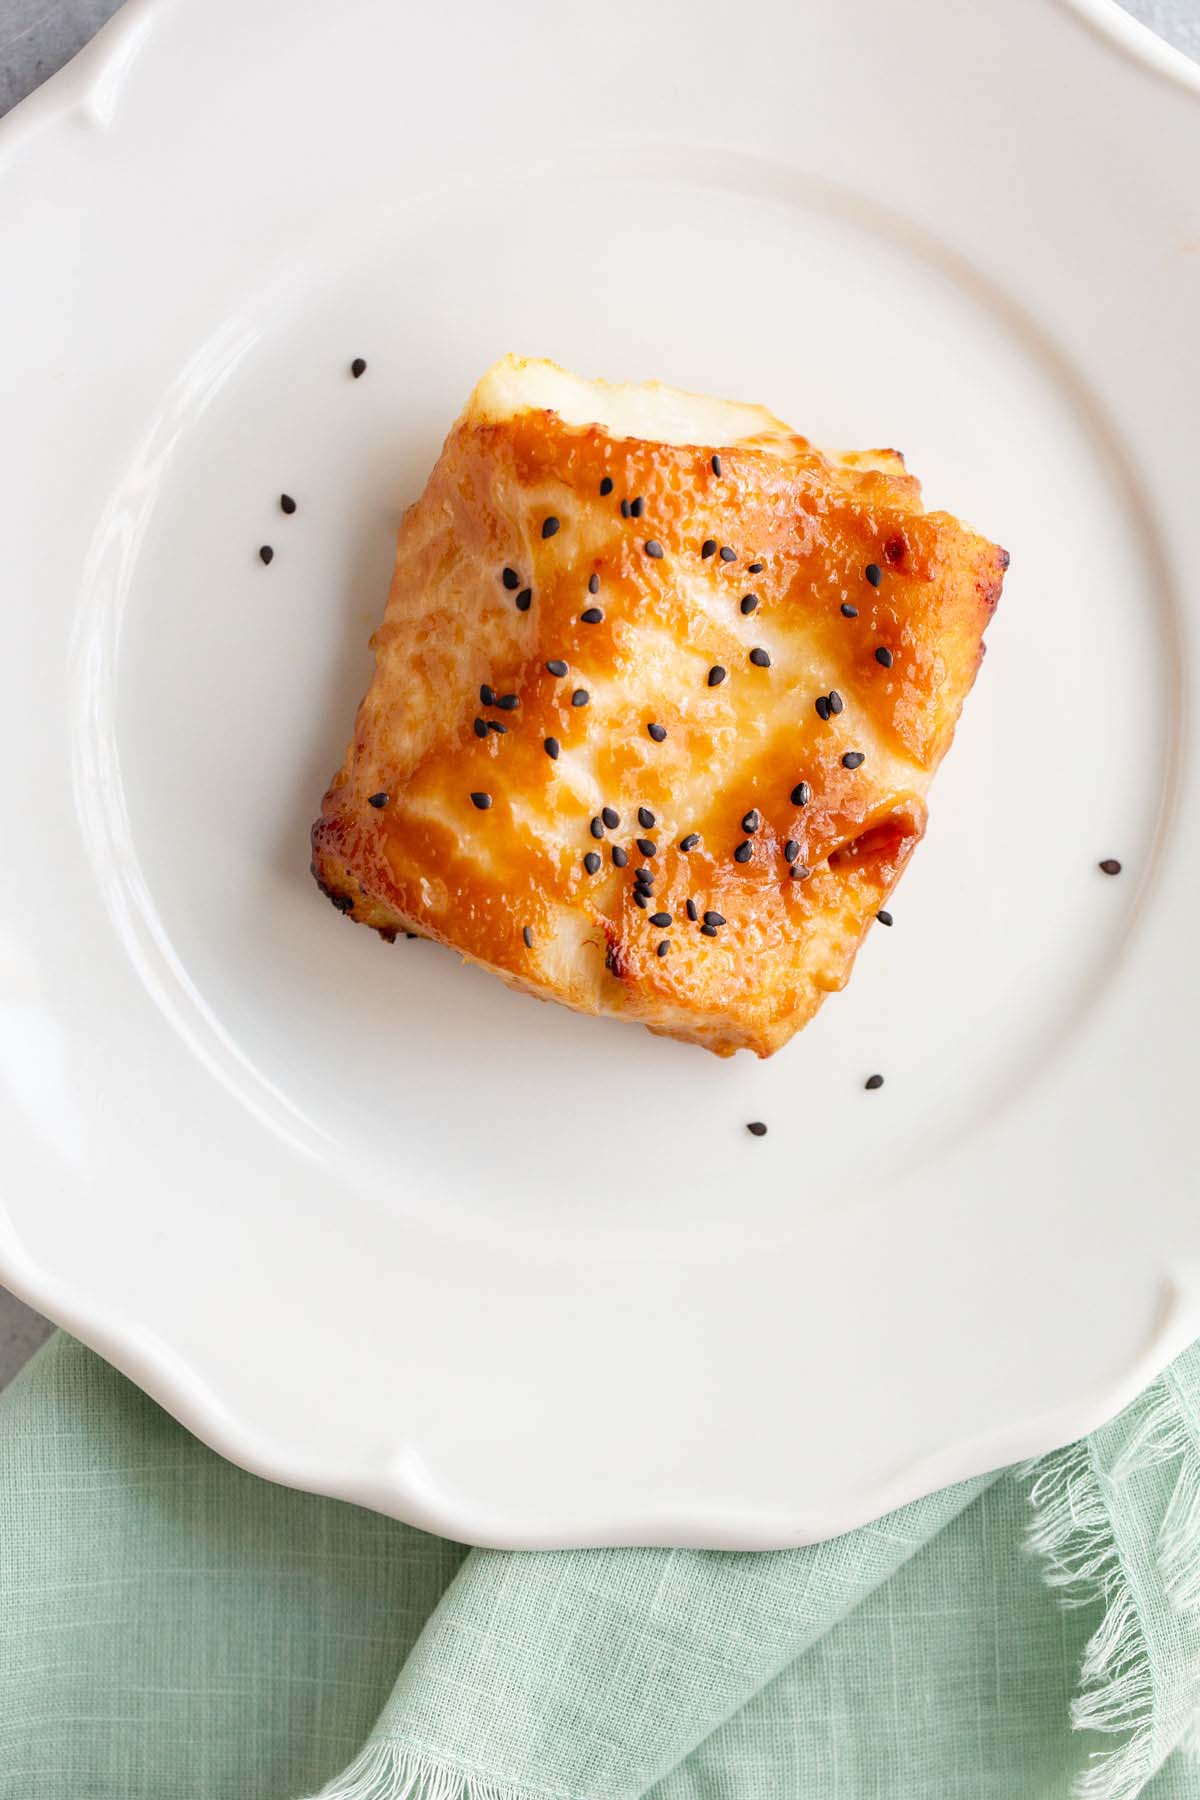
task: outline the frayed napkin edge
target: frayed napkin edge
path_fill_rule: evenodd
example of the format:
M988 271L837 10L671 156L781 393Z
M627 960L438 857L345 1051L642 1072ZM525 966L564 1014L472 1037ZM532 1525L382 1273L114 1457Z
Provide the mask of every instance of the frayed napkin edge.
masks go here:
M1032 1481L1029 1497L1034 1513L1026 1545L1041 1563L1043 1578L1069 1608L1101 1602L1104 1614L1083 1652L1079 1691L1070 1708L1074 1729L1126 1735L1113 1750L1095 1753L1074 1784L1076 1800L1135 1800L1175 1746L1159 1744L1156 1734L1154 1675L1149 1647L1114 1532L1108 1494L1132 1477L1164 1464L1179 1464L1175 1485L1158 1537L1158 1568L1172 1610L1193 1623L1200 1621L1200 1445L1195 1424L1167 1371L1144 1395L1141 1420L1108 1477L1098 1471L1087 1438L1026 1464L1019 1473Z
M530 1788L496 1781L406 1745L383 1738L368 1744L356 1760L311 1800L569 1800L566 1795L555 1795L549 1790Z

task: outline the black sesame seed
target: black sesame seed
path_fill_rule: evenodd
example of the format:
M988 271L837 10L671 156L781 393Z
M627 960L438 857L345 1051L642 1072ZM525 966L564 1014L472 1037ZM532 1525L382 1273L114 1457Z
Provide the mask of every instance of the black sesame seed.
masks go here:
M622 846L614 845L611 850L611 854L613 865L619 868L624 868L628 862L628 853Z
M590 696L587 690L580 688L573 691L571 704L575 707L579 707L586 706L589 702Z
M548 539L556 535L560 528L560 520L552 515L544 519L541 528L541 535L543 539Z
M884 1077L880 1074L872 1074L866 1081L864 1085L866 1090L871 1091L875 1091L881 1088L884 1084Z
M793 864L796 860L799 854L800 847L797 841L789 839L785 844L783 853L785 860L788 864Z
M704 541L701 548L701 555L702 559L706 559L715 554L718 548L717 540L709 538Z
M700 842L700 834L692 832L688 834L680 841L679 846L680 850L686 853L694 849Z
M365 371L367 366L366 359L360 357L355 357L350 366L350 371L353 377L358 380Z
M598 573L593 572L589 579L588 586L588 592L593 595L599 591L600 585L600 578Z
M479 690L479 696L481 704L488 707L496 705L496 697L494 689L489 684L483 683Z
M812 871L807 865L798 863L793 865L790 871L791 880L803 881L810 878Z
M552 659L545 664L546 670L553 676L560 678L565 676L568 671L568 666L566 662L559 659Z
M758 831L760 824L760 816L757 810L751 809L743 818L741 822L742 830L751 836Z
M639 518L643 516L644 512L644 499L639 496L632 501L630 505L630 515L634 518Z
M590 875L594 875L599 871L601 864L601 860L600 855L596 852L592 851L587 853L584 858L584 865L586 872Z
M1107 875L1114 876L1120 873L1122 868L1120 861L1114 858L1106 858L1098 864L1099 869Z
M605 826L610 830L618 828L620 824L620 814L610 806L602 807L601 817Z
M736 552L730 546L722 546L719 553L721 561L729 563L736 560Z
M749 652L749 660L755 667L766 668L771 667L771 658L765 648L755 647Z
M653 829L656 823L656 815L649 809L640 805L637 815L639 824L645 829Z
M503 569L501 578L503 586L510 591L515 591L520 585L520 574L509 565Z
M726 669L720 665L714 665L708 670L707 685L713 687L720 685L726 677Z
M591 625L600 623L603 619L603 611L598 607L589 607L582 612L581 616L581 622Z
M705 925L700 926L700 934L708 938L715 938L719 935L716 927Z
M814 703L816 712L823 721L827 721L830 716L830 706L828 697L825 695L820 695Z
M748 572L754 574L761 573L765 567L764 562L757 561L748 565Z
M604 835L604 825L602 819L598 816L591 818L589 827L590 833L595 839L601 839Z
M747 1130L753 1135L757 1137L762 1137L766 1135L768 1129L765 1123L758 1121L752 1121L747 1123Z
M740 610L743 615L748 615L754 612L758 604L758 597L752 593L744 596L740 603Z
M894 922L892 913L885 909L880 909L876 915L878 922L885 927L891 927Z
M802 807L807 805L811 798L811 790L808 782L800 781L792 791L790 797L791 803L796 806Z
M633 895L635 905L644 910L648 903L646 892L636 888Z
M259 556L264 565L269 565L273 559L274 553L272 546L265 544L259 548Z
M509 693L500 696L496 699L495 704L498 710L509 711L516 710L519 705L519 697L513 693Z
M599 487L600 496L608 496L613 490L614 483L611 477L605 476L601 481Z
M544 749L547 755L553 760L557 760L560 753L560 743L555 737L551 736L544 739Z
M703 916L704 924L712 928L718 928L726 924L726 920L725 916L714 910L706 910Z
M487 723L487 728L490 732L501 735L506 734L509 728L498 721L490 720Z
M841 759L842 766L849 770L855 770L861 766L865 760L865 754L857 751L851 751L844 754Z
M696 922L698 916L698 912L695 901L689 897L685 902L686 914L690 922Z
M474 732L477 737L482 738L487 737L487 723L482 717L476 717L473 726Z
M522 612L526 612L530 609L532 598L532 590L526 586L517 596L515 604L518 611Z
M875 659L882 667L891 669L894 660L892 651L886 647L880 646L875 651Z
M470 798L474 806L480 810L489 810L492 805L492 796L488 793L475 791L470 794Z
M831 690L828 696L829 710L831 715L840 715L844 708L844 702L843 698L837 690Z
M389 795L385 792L378 792L368 796L368 804L377 809L381 809L387 806L389 802Z
M852 619L858 617L858 609L849 603L845 602L841 604L840 611L844 617Z
M641 855L648 858L654 857L657 853L657 845L648 838L640 837L634 841Z
M875 563L869 563L864 570L864 574L868 582L877 589L880 587L882 579L882 571L879 565Z
M752 846L749 841L745 840L737 846L733 854L735 862L743 864L750 860L752 852Z
M664 554L662 546L657 540L652 539L646 541L644 547L646 555L652 559L661 559Z
M623 498L620 503L620 511L622 517L628 519L630 516L630 504L628 498Z
M650 722L647 727L648 733L654 742L661 743L667 738L667 731L665 727L660 724Z
M527 925L523 927L522 934L523 941L526 948L532 948L533 940L532 928Z
M297 504L294 498L290 495L286 493L281 493L279 502L281 511L286 515L291 515L295 513L297 509Z
M649 923L661 929L668 928L672 923L672 915L666 912L658 912L651 916Z
M661 958L666 956L669 952L670 946L670 941L664 939L657 944L656 949L656 955Z
M711 466L713 474L719 477L722 475L722 467L721 460L719 455L714 454L711 459Z

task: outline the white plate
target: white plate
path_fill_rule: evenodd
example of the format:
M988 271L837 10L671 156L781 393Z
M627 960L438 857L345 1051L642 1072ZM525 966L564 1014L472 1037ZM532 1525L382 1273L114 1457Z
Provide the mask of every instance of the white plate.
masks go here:
M462 1539L513 1546L650 1540L764 1548L835 1533L933 1486L1069 1438L1101 1420L1200 1328L1200 1211L1195 1198L1198 781L1190 691L1200 660L1196 421L1200 414L1200 82L1194 69L1107 5L685 0L628 10L533 1L419 8L372 0L134 0L83 57L0 130L3 627L0 716L10 824L0 916L0 1040L6 1168L0 1275L100 1349L223 1453L278 1479L358 1500ZM535 1005L423 941L387 946L337 919L308 878L307 827L344 746L389 573L394 528L476 375L510 347L613 378L651 377L767 404L822 443L902 445L928 494L1009 546L1014 564L958 741L934 792L932 830L844 995L773 1062L721 1061L633 1028Z

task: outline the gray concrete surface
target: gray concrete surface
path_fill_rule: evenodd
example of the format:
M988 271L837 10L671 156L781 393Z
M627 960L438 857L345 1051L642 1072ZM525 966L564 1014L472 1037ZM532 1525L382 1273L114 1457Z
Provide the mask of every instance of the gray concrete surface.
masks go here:
M118 0L31 0L0 0L0 115L10 109L63 65L118 8ZM7 1383L53 1328L44 1320L0 1287L0 1388ZM1127 0L1128 9L1170 42L1200 60L1200 0Z
M7 111L56 71L93 36L97 29L117 10L117 0L36 0L0 0L0 115Z

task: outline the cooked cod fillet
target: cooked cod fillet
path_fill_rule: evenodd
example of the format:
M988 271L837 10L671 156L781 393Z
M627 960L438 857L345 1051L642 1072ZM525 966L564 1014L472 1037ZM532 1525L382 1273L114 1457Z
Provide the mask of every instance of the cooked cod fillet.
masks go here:
M925 795L982 657L982 635L1000 594L1007 553L945 514L922 511L919 486L894 450L823 454L765 410L662 387L584 381L544 361L505 358L484 376L448 437L423 495L404 515L387 612L372 641L377 669L313 832L313 871L322 890L346 916L389 935L408 930L436 939L531 994L586 1012L615 1014L717 1052L774 1053L848 980L856 951L926 827Z

